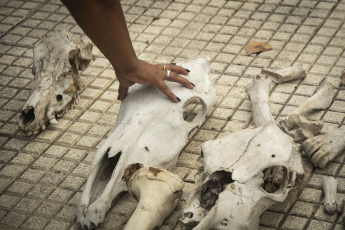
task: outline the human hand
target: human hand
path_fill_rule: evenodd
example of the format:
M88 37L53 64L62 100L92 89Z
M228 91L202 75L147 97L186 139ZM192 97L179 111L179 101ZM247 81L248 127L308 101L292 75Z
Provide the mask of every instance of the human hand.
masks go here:
M118 79L120 83L118 91L120 100L124 99L127 95L129 87L136 83L148 85L154 85L173 102L179 102L180 100L167 86L164 81L165 80L176 82L190 89L194 89L194 84L190 82L179 74L188 75L189 70L183 68L183 67L172 64L168 64L164 65L159 64L153 65L139 59L138 62L135 69L134 69L129 72L122 72L115 68L115 72ZM167 80L167 74L169 75ZM165 70L163 69L165 65Z

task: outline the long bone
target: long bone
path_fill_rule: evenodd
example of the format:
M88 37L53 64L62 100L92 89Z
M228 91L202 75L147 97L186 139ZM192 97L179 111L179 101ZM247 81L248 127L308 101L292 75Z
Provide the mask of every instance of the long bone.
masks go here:
M92 44L83 40L78 36L65 31L59 31L45 36L34 46L33 69L34 79L33 88L30 95L21 112L19 124L23 132L29 135L36 133L40 128L45 129L45 126L50 123L57 123L56 116L60 116L75 103L79 93L83 89L83 85L79 75L81 70L85 69L93 58L92 53Z
M335 94L333 85L325 80L321 84L317 91L313 96L309 98L298 107L293 113L289 115L285 118L280 119L279 123L281 128L292 136L296 142L302 142L320 132L324 125L322 121L310 121L304 116L314 110L325 109L331 105L333 98Z
M127 166L136 163L140 163L147 167L155 167L165 169L172 168L175 164L179 153L183 147L187 142L188 135L192 129L201 124L207 112L216 102L216 96L215 89L209 79L209 64L207 58L195 58L180 64L191 71L187 78L197 86L192 90L188 89L176 83L166 82L169 87L182 101L178 103L170 102L167 98L163 97L160 91L154 87L150 86L136 85L131 88L127 97L122 101L115 127L106 140L96 152L92 165L92 169L77 207L76 222L89 228L102 222L113 201L121 192L126 191L126 186L123 177L124 171ZM194 119L190 120L184 120L183 115L184 109L192 104L201 104L201 108Z
M139 164L135 164L129 166L125 171L125 178L128 190L139 202L137 207L125 226L123 230L151 230L156 227L160 227L166 217L170 215L175 208L182 195L183 182L177 175L172 173L167 170L153 167L143 168L143 166Z
M253 111L257 111L253 116L254 123L263 124L255 128L249 128L229 134L221 138L205 142L202 146L202 157L194 188L187 200L182 221L187 227L197 230L216 229L245 229L252 230L258 228L260 215L275 202L281 202L285 200L289 191L294 187L295 182L304 171L298 148L291 137L282 131L271 118L268 103L268 92L269 81L261 76L255 78L247 90L250 94L250 99L256 99L258 94L262 100L252 100ZM256 114L260 118L255 118Z
M338 203L336 195L337 193L337 181L334 177L330 176L323 176L322 184L322 188L325 196L324 203L324 209L328 214L332 215L336 212L340 214L342 213L342 205Z
M295 114L304 115L314 110L324 109L328 108L331 104L333 100L333 98L335 94L334 90L334 86L326 80L323 80L320 86L317 91L313 96L309 98L296 109Z
M248 94L252 103L253 122L256 126L260 126L272 121L274 121L273 117L270 111L269 104L269 93L271 81L269 78L266 78L262 75L257 75L251 83L247 86L246 91Z
M268 69L266 68L261 71L261 73L266 75L272 79L275 83L281 83L289 81L298 79L303 78L306 76L306 73L301 64L297 64L286 68L276 70Z
M306 155L316 167L318 167L322 169L326 167L330 162L341 154L345 149L345 125L337 129L327 133L323 135L312 137L303 142L302 147Z

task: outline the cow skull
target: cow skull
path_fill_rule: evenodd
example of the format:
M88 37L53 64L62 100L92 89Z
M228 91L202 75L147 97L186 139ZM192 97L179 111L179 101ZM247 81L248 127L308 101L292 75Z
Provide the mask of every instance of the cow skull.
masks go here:
M298 149L292 138L281 130L274 122L270 113L268 103L269 81L261 76L257 76L248 89L252 102L254 122L260 125L259 127L249 128L229 134L219 139L205 142L202 146L202 159L196 179L196 184L186 203L182 222L186 225L192 227L196 230L217 229L257 229L260 215L274 203L284 201L288 193L294 186L297 177L304 173L303 167Z
M126 191L126 185L123 177L126 167L134 163L140 163L147 167L155 167L165 169L171 169L175 164L179 153L188 140L188 135L193 128L201 124L208 111L216 102L216 92L209 78L209 64L207 58L196 58L180 64L191 71L187 78L197 86L192 91L176 83L167 82L168 87L182 100L178 103L173 103L163 96L159 90L153 86L135 85L131 88L127 97L122 101L115 127L106 140L96 152L91 171L80 199L77 209L76 223L89 228L102 222L113 201L121 192ZM199 104L195 109L201 107L194 119L183 119L184 111L190 107Z
M60 116L69 109L76 99L83 86L79 74L89 63L92 59L92 44L83 40L78 36L65 31L61 31L47 35L36 44L34 48L33 64L34 84L30 95L21 112L20 119L20 126L23 132L29 135L36 133L40 128L44 129L48 122L52 123L56 123L56 116Z

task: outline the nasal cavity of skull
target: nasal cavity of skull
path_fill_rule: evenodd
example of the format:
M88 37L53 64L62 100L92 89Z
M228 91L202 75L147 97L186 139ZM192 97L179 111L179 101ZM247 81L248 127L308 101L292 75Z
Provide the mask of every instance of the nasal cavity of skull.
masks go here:
M222 171L217 171L212 174L207 182L202 186L200 194L199 202L201 207L207 210L210 210L215 204L219 197L219 194L224 191L226 185L234 182L234 180L232 180L232 176L231 172L229 172L221 170Z
M121 156L121 152L117 153L114 157L109 157L109 153L111 149L112 148L108 148L104 154L100 163L100 167L97 172L96 179L92 186L92 189L90 199L90 203L94 202L104 190L111 178L115 168Z
M270 193L274 193L281 189L287 182L288 176L288 171L286 167L282 166L274 166L267 168L262 171L263 175L264 183L263 182L262 187L266 192Z
M188 122L192 122L197 115L202 111L202 103L200 99L198 98L193 98L189 100L185 102L185 103L183 106L183 119Z
M57 102L61 102L63 98L64 97L60 94L59 93L56 97Z
M121 152L120 152L113 157L109 158L108 155L110 148L108 148L105 155L104 155L100 172L100 180L103 181L109 180L118 162L121 155Z
M34 108L31 105L28 109L24 110L22 110L20 117L24 125L28 124L35 120Z

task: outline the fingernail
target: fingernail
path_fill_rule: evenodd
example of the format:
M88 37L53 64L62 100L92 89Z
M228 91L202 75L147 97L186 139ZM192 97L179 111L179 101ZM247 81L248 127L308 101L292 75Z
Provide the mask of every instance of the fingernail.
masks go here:
M190 72L190 70L188 69L184 69L188 72Z
M190 83L195 87L195 84L191 82Z
M171 63L169 64L176 65L176 63L175 63Z
M118 95L117 99L120 100L120 96Z
M180 101L182 100L178 97L175 98L179 101Z

